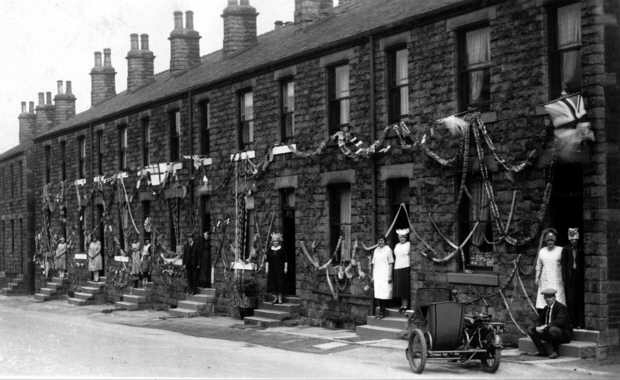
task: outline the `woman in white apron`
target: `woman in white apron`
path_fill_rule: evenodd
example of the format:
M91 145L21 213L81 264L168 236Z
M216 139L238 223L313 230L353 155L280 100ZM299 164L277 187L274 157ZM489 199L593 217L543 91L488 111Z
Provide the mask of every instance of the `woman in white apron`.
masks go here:
M543 232L543 236L545 247L542 247L539 251L536 264L536 276L535 278L538 289L536 304L536 309L543 309L546 305L543 295L541 291L548 288L557 290L556 300L564 305L566 304L564 286L563 282L561 261L563 248L555 245L557 234L556 229L548 229Z
M385 244L385 237L380 237L376 248L374 249L371 262L371 271L373 276L374 286L374 298L378 300L379 308L379 312L377 316L380 319L385 317L385 309L387 300L392 300L392 275L394 259L391 248Z

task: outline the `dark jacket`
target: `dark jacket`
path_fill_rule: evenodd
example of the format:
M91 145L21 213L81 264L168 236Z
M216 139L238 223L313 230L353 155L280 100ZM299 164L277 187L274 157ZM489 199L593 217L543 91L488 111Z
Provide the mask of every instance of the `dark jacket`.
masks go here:
M561 257L561 261L562 273L564 285L568 287L574 285L575 278L575 271L573 268L574 262L572 248L569 244L569 246L563 248Z
M551 313L551 326L560 328L567 336L572 337L573 333L572 325L570 319L567 307L563 304L557 301L556 301L553 306ZM544 306L546 307L539 312L538 321L538 325L546 325L549 306Z
M193 246L188 243L185 244L183 248L183 265L188 266L197 266L196 253L196 243L194 242Z

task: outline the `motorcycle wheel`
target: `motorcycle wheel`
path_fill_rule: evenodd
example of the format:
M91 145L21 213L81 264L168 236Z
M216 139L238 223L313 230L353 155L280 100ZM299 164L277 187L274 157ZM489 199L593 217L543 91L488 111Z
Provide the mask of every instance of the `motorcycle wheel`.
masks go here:
M409 363L411 369L414 373L421 374L424 370L428 352L426 341L424 335L420 329L416 329L410 334L408 347L406 351L406 356Z
M498 370L501 360L501 348L495 347L495 333L490 331L487 335L486 344L485 348L487 352L481 356L482 371L490 373L494 373Z

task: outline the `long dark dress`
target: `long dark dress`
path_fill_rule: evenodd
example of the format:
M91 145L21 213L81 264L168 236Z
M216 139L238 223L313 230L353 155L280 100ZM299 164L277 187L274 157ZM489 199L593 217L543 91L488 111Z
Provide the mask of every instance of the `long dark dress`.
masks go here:
M197 251L197 259L200 267L199 269L198 282L199 286L204 287L211 287L211 253L210 240L206 240L202 237L196 247Z
M562 265L562 273L566 297L566 303L571 321L574 325L581 326L583 319L583 279L582 266L580 263L580 252L578 247L569 246L563 249L561 261Z
M280 294L284 293L285 287L285 277L284 268L286 260L286 256L283 247L276 250L274 250L272 246L267 252L268 273L267 280L267 291L273 293Z

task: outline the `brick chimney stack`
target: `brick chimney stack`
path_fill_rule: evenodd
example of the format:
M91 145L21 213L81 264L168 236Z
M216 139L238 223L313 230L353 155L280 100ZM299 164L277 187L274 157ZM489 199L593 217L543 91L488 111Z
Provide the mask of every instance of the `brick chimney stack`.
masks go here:
M316 21L318 19L329 14L333 7L333 0L295 0L295 4L294 23L303 23Z
M170 69L172 73L177 73L185 70L200 63L200 48L199 41L201 37L198 32L194 30L193 11L186 11L185 16L185 29L183 26L183 13L180 11L174 11L174 28L171 32L169 37L171 50L171 54Z
M104 61L102 66L101 52L94 52L95 64L91 71L91 106L96 105L116 95L115 82L115 77L116 73L111 63L111 53L110 49L104 49Z
M66 91L63 91L63 81L59 80L57 83L57 93L55 97L54 96L55 112L54 121L55 125L61 125L61 124L75 115L75 109L76 99L72 92L71 81L66 81Z
M37 133L36 126L36 117L34 113L34 103L30 101L30 107L31 108L27 109L27 102L23 101L21 104L21 112L18 117L19 123L19 143L22 144L32 140Z
M138 34L130 34L130 50L127 55L128 68L127 87L128 92L132 92L154 80L154 55L149 49L148 34L140 34L140 45L139 47Z
M228 0L228 5L224 10L222 16L224 23L224 34L223 49L225 57L229 57L238 52L253 46L257 41L257 13L255 8L250 5L249 0Z
M43 93L45 92L38 92L38 104L36 107L36 131L41 132L46 131L54 127L55 108L52 103L51 96L51 92Z

